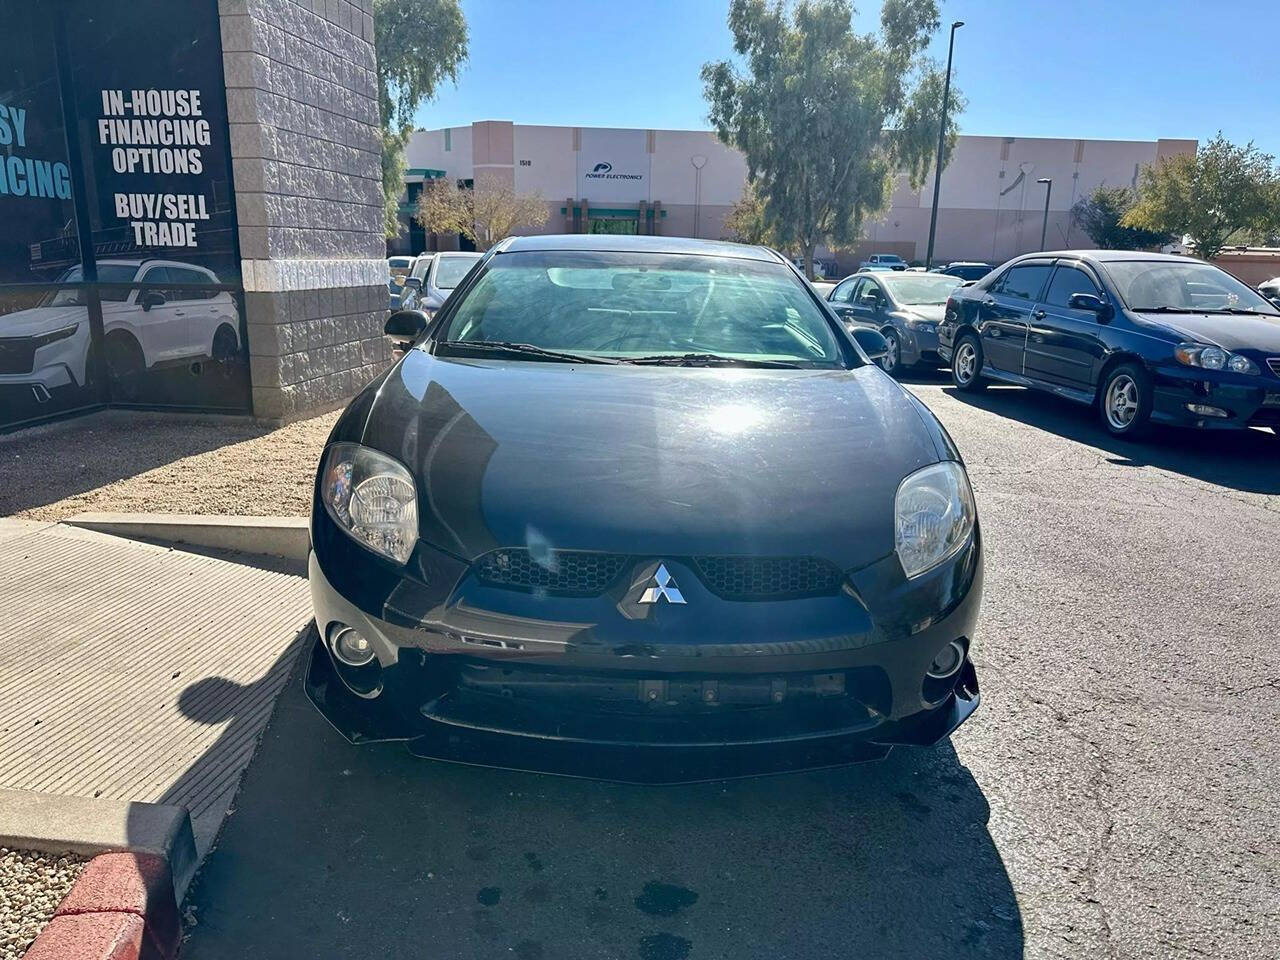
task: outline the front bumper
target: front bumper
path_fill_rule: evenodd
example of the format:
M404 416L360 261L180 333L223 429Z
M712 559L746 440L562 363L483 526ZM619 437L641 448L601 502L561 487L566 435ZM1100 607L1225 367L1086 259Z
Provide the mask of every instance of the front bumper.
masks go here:
M906 324L901 327L902 335L902 356L904 364L929 363L940 363L939 344L936 326L930 327L913 326Z
M1250 376L1222 371L1209 371L1175 365L1155 368L1153 372L1153 398L1152 421L1177 426L1222 430L1238 430L1256 426L1265 426L1280 430L1280 377ZM1193 404L1216 408L1227 415L1223 416L1209 416L1188 409Z
M484 765L635 782L682 782L803 769L880 758L897 744L929 745L946 737L976 709L979 699L977 677L968 655L982 592L981 533L975 532L974 541L959 557L913 584L896 584L888 562L854 573L843 596L829 599L863 611L863 619L850 618L849 634L767 642L726 642L700 646L601 642L581 623L527 621L476 609L460 583L444 602L406 618L403 592L376 614L342 595L314 552L310 557L309 574L319 636L311 652L304 686L309 697L331 724L350 741L407 740L411 751L421 756ZM335 660L327 641L337 623L354 627L369 640L377 655L373 664L355 669ZM935 654L953 640L966 651L962 666L945 681L924 676ZM902 615L869 616L888 604Z

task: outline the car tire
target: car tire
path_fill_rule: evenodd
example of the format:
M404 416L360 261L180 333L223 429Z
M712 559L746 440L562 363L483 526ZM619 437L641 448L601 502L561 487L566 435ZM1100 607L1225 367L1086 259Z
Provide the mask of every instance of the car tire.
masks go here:
M954 348L951 365L951 373L954 386L959 390L968 392L977 391L985 388L986 383L981 374L983 363L983 353L981 343L977 336L971 333L961 335Z
M1103 424L1112 435L1133 438L1139 437L1147 432L1153 405L1153 388L1150 376L1144 367L1137 363L1125 362L1110 370L1098 394L1098 410Z
M216 331L213 338L211 350L211 358L225 376L230 376L233 372L235 364L238 358L238 339L234 330L229 326L223 323Z
M887 353L877 361L883 371L896 378L903 371L903 365L901 359L901 342L897 333L892 327L881 331L885 339L887 347Z
M146 370L145 356L139 343L130 334L122 332L114 332L105 337L104 352L112 398L129 402L137 400L141 393L142 377Z

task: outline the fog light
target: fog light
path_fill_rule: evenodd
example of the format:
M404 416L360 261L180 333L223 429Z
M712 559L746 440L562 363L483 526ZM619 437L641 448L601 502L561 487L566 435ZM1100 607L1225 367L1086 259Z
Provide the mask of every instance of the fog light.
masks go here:
M353 628L346 626L341 626L333 635L331 643L334 654L342 662L353 667L358 667L368 663L374 658L374 651L370 642L361 634Z
M960 668L964 661L964 649L960 642L953 640L943 647L937 654L927 672L927 676L934 679L945 679L954 675Z
M1185 405L1189 411L1199 416L1219 418L1229 418L1230 412L1214 406L1194 403L1189 403Z

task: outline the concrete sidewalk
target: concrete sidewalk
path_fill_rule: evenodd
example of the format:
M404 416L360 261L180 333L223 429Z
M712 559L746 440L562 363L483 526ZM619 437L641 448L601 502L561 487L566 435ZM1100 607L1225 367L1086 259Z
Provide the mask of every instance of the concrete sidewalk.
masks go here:
M293 665L310 618L309 592L303 576L241 564L220 556L198 555L55 524L0 519L0 578L4 615L0 619L0 786L63 795L180 804L189 809L199 858L208 853L279 693Z

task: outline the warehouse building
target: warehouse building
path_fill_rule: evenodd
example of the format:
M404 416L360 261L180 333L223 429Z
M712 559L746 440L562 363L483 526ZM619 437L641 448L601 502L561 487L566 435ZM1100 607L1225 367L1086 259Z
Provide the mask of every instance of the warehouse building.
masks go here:
M457 246L455 237L429 237L409 216L423 182L442 176L465 182L496 175L520 192L539 192L548 204L548 220L538 232L619 232L726 238L725 218L746 183L746 163L739 152L721 143L710 131L628 129L527 125L491 120L464 126L416 132L408 148L409 186L404 209L405 230L395 246L404 253ZM1088 247L1090 241L1070 220L1071 204L1100 184L1133 185L1142 166L1163 157L1196 150L1196 140L1118 141L972 136L961 136L942 178L935 259L1000 261L1039 248L1046 187L1036 181L1051 178L1047 246ZM898 184L888 213L867 227L865 240L852 250L836 254L820 249L819 259L837 260L841 269L870 251L896 253L911 261L926 256L933 178L921 190L912 190L904 179Z

